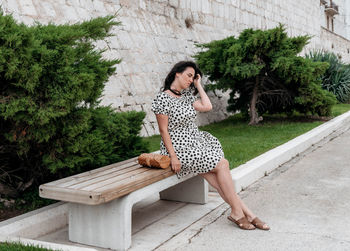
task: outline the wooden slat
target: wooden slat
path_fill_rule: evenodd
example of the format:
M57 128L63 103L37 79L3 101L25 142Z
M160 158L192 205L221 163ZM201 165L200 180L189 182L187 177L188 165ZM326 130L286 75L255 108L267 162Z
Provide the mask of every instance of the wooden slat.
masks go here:
M78 189L91 185L98 182L106 180L110 178L116 177L116 176L125 174L132 171L139 169L143 167L138 164L135 165L121 170L118 170L114 172L113 172L102 174L98 176L94 177L84 177L86 178L79 181L81 182L67 186L67 188Z
M174 173L169 167L169 170L165 172L162 172L157 175L152 176L148 179L142 181L136 184L131 184L127 186L126 186L120 190L116 190L104 191L101 196L103 199L103 201L107 202L120 197L127 194L151 184L163 179L171 176L175 174Z
M126 178L120 180L119 182L115 183L111 183L107 185L96 188L93 190L89 190L100 193L104 193L110 191L120 190L130 185L131 186L138 184L145 180L150 179L154 176L156 176L160 175L169 171L171 169L156 169L144 168L145 172L140 173L134 176L130 176Z
M61 200L63 201L79 203L91 205L95 205L100 204L106 202L103 200L105 199L101 197L101 194L97 193L79 190L75 190L64 188L47 185L41 185L39 188L39 193L40 197L57 200Z
M120 174L122 174L129 171L130 168L135 169L142 167L137 163L133 164L134 163L128 163L121 166L115 167L114 167L110 169L99 172L94 173L94 174L89 176L77 177L71 180L64 183L62 183L56 186L63 187L73 187L92 179L96 179L110 175L114 176Z
M121 170L133 165L137 164L137 157L134 158L129 160L116 163L103 167L75 175L55 181L49 183L49 184L63 187L71 185L76 181L78 182L85 179L86 178L94 177L105 174L105 173L112 172L116 170Z
M134 177L139 174L145 172L147 172L151 169L147 168L141 167L137 169L124 174L115 176L108 179L94 184L88 185L84 187L80 187L81 190L90 191L97 191L99 188L109 186L109 185L116 186L119 182L123 180L128 179L131 177Z

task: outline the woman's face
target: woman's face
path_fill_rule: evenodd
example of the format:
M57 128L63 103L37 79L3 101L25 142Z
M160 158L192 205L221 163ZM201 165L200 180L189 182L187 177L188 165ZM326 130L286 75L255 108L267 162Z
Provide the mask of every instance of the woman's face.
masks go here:
M194 79L195 70L191 67L187 67L182 73L176 73L176 75L180 84L182 89L185 89L189 87L193 81Z

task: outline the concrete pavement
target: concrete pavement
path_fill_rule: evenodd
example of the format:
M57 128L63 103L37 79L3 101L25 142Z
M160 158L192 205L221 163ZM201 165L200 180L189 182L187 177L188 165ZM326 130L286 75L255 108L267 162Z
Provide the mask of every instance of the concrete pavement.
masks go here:
M239 194L246 203L259 217L267 222L272 227L270 231L255 230L251 231L243 231L238 228L226 218L229 213L228 205L224 204L205 219L202 219L203 223L197 222L201 226L196 234L185 233L187 230L160 246L157 250L298 250L350 250L350 219L349 215L350 207L350 130L337 137L326 139L330 142L321 142L308 150L300 156L278 168L268 176L258 181Z

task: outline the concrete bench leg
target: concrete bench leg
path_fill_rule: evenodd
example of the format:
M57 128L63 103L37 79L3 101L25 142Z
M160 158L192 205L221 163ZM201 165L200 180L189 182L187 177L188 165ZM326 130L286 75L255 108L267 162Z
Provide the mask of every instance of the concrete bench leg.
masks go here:
M197 176L191 178L187 180L169 188L159 193L161 199L178 201L184 202L204 204L208 202L208 184L201 176L197 175Z
M72 203L69 206L69 241L90 245L117 250L127 250L131 245L131 216L132 204L126 196L101 205L87 205Z

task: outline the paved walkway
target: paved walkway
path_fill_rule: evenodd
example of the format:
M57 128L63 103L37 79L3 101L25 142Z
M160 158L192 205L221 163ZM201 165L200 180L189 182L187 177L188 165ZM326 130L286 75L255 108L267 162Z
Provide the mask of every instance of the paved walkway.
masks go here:
M303 156L284 165L266 177L260 180L239 194L253 211L270 225L271 230L266 232L261 230L245 231L238 229L226 218L229 213L227 205L223 204L198 222L191 227L159 246L157 250L266 250L350 250L350 130L320 146L316 146ZM193 234L194 229L198 230L197 234Z

